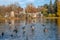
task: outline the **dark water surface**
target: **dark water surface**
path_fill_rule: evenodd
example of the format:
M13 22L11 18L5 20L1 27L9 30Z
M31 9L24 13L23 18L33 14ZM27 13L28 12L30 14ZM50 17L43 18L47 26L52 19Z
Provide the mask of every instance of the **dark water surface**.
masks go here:
M60 34L59 29L57 28L60 28L60 27L57 26L59 26L59 23L57 19L42 19L36 20L38 19L34 19L32 20L28 20L26 23L26 20L9 20L11 21L7 20L3 23L1 24L0 25L0 40L56 40L60 40L59 37L60 39L60 36L57 35L60 35L59 32ZM17 29L17 33L16 34L13 30L16 28ZM1 33L4 32L4 35L2 37ZM33 28L32 29L32 27L33 27ZM13 36L12 37L12 35L13 35Z

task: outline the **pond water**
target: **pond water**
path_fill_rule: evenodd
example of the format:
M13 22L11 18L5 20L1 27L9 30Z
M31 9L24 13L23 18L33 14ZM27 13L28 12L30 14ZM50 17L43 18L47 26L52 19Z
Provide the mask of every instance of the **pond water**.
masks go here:
M60 40L60 30L59 32L60 28L60 22L59 21L60 19L33 19L31 20L26 20L28 21L24 20L5 20L5 22L0 24L0 40ZM16 27L17 31L17 33L13 31ZM2 31L4 34L2 36Z

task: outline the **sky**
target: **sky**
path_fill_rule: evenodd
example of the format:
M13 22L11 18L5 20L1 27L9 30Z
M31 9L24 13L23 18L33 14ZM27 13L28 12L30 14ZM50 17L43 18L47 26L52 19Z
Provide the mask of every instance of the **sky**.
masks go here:
M50 2L50 0L0 0L0 5L7 5L16 3L20 3L19 4L22 8L26 7L27 4L31 3L35 6L37 6L35 7L41 6L45 4L49 4ZM55 0L52 0L52 2L53 4Z

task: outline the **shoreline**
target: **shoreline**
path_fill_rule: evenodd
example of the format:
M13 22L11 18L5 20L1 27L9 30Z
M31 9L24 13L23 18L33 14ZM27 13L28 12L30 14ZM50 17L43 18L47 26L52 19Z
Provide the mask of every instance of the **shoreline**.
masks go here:
M6 20L6 19L10 19L11 20L12 19L12 20L20 20L20 19L25 19L25 18L15 18L14 16L13 18L0 18L0 20ZM42 17L42 18L46 18L46 19L60 19L60 17ZM40 18L41 18L41 17ZM35 18L34 18L35 19Z

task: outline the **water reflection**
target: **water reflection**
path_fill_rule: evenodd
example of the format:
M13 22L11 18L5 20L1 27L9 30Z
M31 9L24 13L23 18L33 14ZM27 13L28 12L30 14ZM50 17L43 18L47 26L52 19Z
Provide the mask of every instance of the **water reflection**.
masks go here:
M6 37L12 40L14 39L21 40L57 40L55 39L60 40L59 37L60 39L59 35L60 36L60 30L59 32L60 28L60 21L59 23L60 19L55 19L57 20L53 19L49 19L41 18L42 19L37 20L39 19L35 19L29 20L27 22L27 26L26 24L26 20L5 20L4 26L3 24L2 27L0 24L0 28L2 28L3 25L3 29L5 29L4 32L5 30L4 35L6 35L2 38L5 39ZM6 27L6 29L4 28ZM3 32L2 30L1 32ZM56 35L57 33L58 35ZM57 31L57 29L58 29L58 30Z
M60 40L60 19L57 19L57 26L58 24L57 29L57 36L58 34L57 38L59 39L56 40Z

